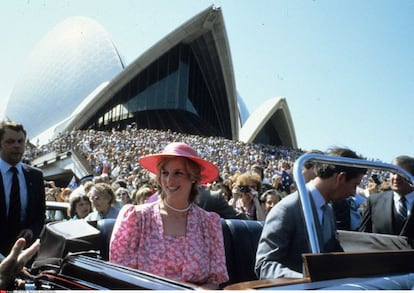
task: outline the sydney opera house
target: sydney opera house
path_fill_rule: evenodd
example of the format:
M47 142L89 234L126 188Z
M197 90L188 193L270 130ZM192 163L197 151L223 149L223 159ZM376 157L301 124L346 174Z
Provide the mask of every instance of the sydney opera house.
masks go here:
M285 98L273 98L258 107L253 113L249 114L241 96L237 93L230 49L221 9L211 6L193 17L152 46L127 66L121 55L122 48L117 48L104 28L94 20L82 17L72 17L65 20L52 29L31 52L26 65L11 94L6 110L6 117L24 124L32 141L45 143L67 130L78 129L95 129L100 130L121 129L134 122L138 128L167 129L185 133L220 137L247 142L277 145L293 148L297 147L295 132L288 106Z

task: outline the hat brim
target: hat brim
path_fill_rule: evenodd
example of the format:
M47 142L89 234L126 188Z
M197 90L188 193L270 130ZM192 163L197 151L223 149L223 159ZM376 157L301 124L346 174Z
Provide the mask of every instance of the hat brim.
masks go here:
M152 155L148 155L140 158L138 161L140 165L152 173L158 175L158 171L157 167L160 159L166 157L182 157L187 158L193 161L198 164L202 168L200 173L201 177L200 183L203 184L211 182L217 179L219 172L218 168L213 164L208 161L198 157L181 155L169 154L154 154Z

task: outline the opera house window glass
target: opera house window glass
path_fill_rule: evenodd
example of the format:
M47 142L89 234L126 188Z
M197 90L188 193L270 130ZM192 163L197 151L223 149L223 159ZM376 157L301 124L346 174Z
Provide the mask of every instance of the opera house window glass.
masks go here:
M145 115L145 112L155 110L160 111L165 110L169 111L174 110L179 110L191 113L199 117L206 123L204 118L208 113L208 103L211 99L207 86L190 46L180 44L173 48L155 61L135 77L109 101L95 117L94 120L89 122L87 127L92 125L98 129L104 129L131 122L135 120L140 115Z

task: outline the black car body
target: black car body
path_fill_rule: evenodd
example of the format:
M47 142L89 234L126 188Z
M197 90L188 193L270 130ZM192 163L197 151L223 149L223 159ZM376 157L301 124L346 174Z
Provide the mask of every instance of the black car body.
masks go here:
M296 161L294 168L294 172L302 202L312 253L303 255L304 265L304 278L295 279L283 278L264 280L258 280L254 272L255 253L264 222L247 220L222 220L227 267L230 280L221 286L225 290L238 289L304 290L309 289L410 289L414 283L414 251L409 239L399 236L343 231L339 231L340 243L346 248L345 252L329 253L320 253L317 243L314 224L308 200L304 180L300 172L302 165L308 160L348 165L367 168L383 169L398 173L413 183L413 177L404 170L392 165L362 160L341 158L312 154L305 154ZM82 220L62 222L52 222L47 225L43 235L42 248L31 270L33 278L26 281L26 289L47 290L79 289L120 290L124 289L183 290L201 289L194 285L171 280L140 271L116 265L108 262L109 241L115 219L108 219L88 223ZM86 230L79 225L88 225L87 232L77 233ZM69 228L73 225L74 229Z

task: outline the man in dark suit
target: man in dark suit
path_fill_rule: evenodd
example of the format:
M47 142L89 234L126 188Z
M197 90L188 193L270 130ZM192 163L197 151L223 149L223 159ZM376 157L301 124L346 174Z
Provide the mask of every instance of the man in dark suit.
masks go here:
M0 253L7 255L17 239L21 237L25 238L27 246L31 245L39 236L45 221L45 192L43 176L41 171L21 162L25 150L26 136L26 131L21 124L9 121L4 121L0 123L0 202Z
M311 252L309 244L301 202L298 191L285 197L269 212L259 241L255 267L256 275L261 279L284 277L302 277L303 263L301 254ZM315 163L316 177L306 184L314 217L318 241L321 252L344 251L336 238L336 230L332 207L327 203L345 198L350 194L355 193L356 189L367 169L352 167ZM328 152L328 155L341 157L360 158L356 153L348 149L334 148Z
M413 214L414 194L414 187L404 178L397 174L391 174L391 190L373 194L369 196L367 206L364 212L363 220L359 231L385 234L389 234L406 236L410 238L414 238L414 218ZM396 157L392 163L407 171L414 176L414 158L404 155ZM406 205L401 210L400 205Z

